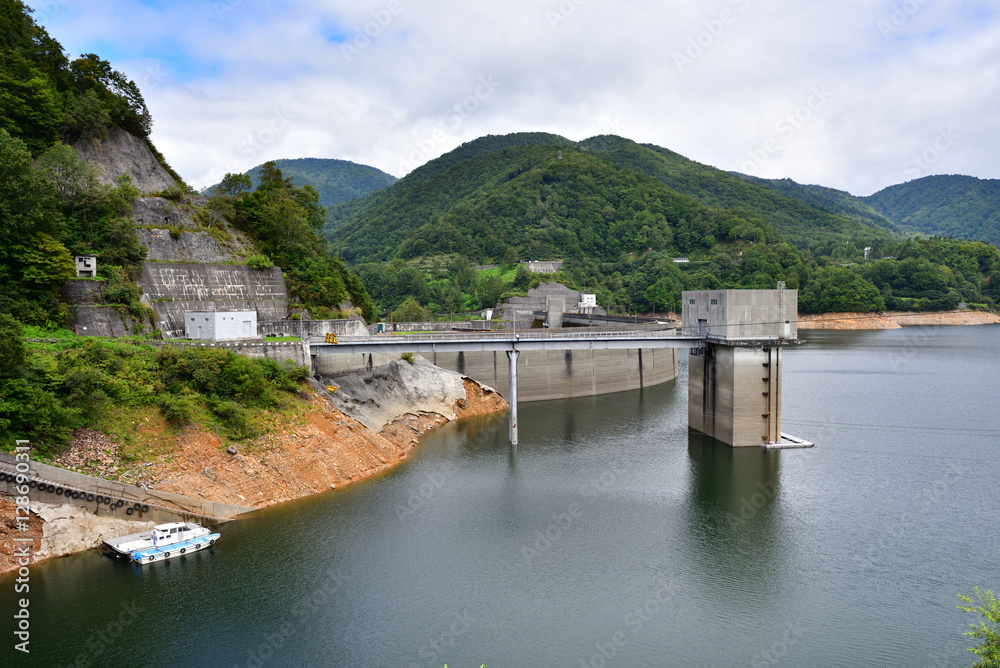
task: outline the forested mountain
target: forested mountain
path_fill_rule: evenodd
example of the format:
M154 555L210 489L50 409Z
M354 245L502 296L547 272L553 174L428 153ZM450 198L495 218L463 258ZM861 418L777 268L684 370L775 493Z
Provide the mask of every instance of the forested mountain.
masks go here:
M556 278L577 288L595 291L606 308L658 311L677 308L682 289L774 286L778 279L799 290L803 311L951 308L963 301L990 307L1000 295L1000 252L986 245L942 239L907 242L901 229L869 207L833 190L784 187L790 193L694 162L665 149L605 135L577 143L553 135L536 133L479 138L420 168L388 188L334 209L326 230L337 250L353 265L384 312L395 310L420 313L480 308L499 296L521 292L532 280L515 266L519 259L565 259L564 269ZM470 269L473 262L501 264L506 276L477 276ZM872 260L864 259L864 247L872 247ZM673 262L677 256L690 257L687 264Z
M899 225L899 221L893 220L877 210L862 199L844 191L817 185L809 185L801 184L790 179L764 179L750 175L738 174L741 178L764 186L801 201L819 210L866 224L881 227L892 231L903 232L907 231Z
M310 185L318 193L320 206L330 208L360 198L387 187L396 182L397 178L376 168L344 160L312 158L273 160L274 165L287 177L291 177L296 185ZM264 165L259 165L244 173L250 176L255 186L260 183L260 173ZM213 194L218 184L205 189L205 194Z
M495 179L518 169L520 157L532 148L545 147L586 152L601 162L658 181L677 193L690 196L707 207L740 208L767 221L791 243L801 248L809 247L829 253L838 245L891 239L901 233L896 227L883 221L875 225L831 214L758 184L748 182L721 170L694 162L666 149L612 136L595 137L578 143L546 133L517 133L501 137L487 136L466 144L418 169L386 190L329 211L329 229L341 228L350 234L361 226L372 225L393 230L392 243L398 243L398 233L403 228L412 230L427 222L426 216L436 216L453 209L468 208L466 198L491 187ZM406 219L413 210L418 211L419 225ZM347 254L360 255L352 250L342 250ZM372 255L366 250L361 255Z
M899 224L926 234L977 240L1000 246L1000 180L984 180L969 176L953 175L935 175L888 187L862 200L878 211Z
M599 154L613 164L634 170L657 179L678 192L691 196L707 206L728 208L739 207L758 214L774 226L790 242L800 248L808 247L828 252L837 244L862 239L888 239L899 235L900 230L886 221L864 221L841 216L754 182L750 182L728 172L693 161L665 148L649 144L639 144L616 136L599 136L580 142L581 147Z
M122 130L145 141L161 164L169 170L148 139L152 121L138 86L93 53L70 62L59 43L32 19L30 11L20 0L0 0L0 313L8 313L23 324L54 327L67 325L71 311L60 297L60 288L74 273L73 255L100 255L99 277L105 280L104 295L109 303L125 305L138 316L143 309L135 279L146 254L131 218L132 204L140 194L126 174L117 184L103 185L94 166L85 162L70 144L82 140L101 141ZM224 197L213 198L210 206L246 232L262 253L246 260L256 265L282 265L292 297L318 314L336 313L348 298L371 319L375 308L360 282L329 249L320 231L325 220L316 189L296 186L271 164L253 192L249 177L235 178L237 186ZM171 172L178 185L160 194L180 205L191 193L180 178ZM209 212L198 211L199 216L213 221Z

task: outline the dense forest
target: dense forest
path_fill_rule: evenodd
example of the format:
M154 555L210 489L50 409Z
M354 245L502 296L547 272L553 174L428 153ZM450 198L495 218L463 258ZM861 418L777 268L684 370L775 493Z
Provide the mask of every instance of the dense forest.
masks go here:
M903 226L925 234L979 240L1000 246L1000 180L986 180L968 176L952 175L934 175L888 187L862 200L875 209Z
M292 297L319 318L340 313L348 299L370 320L376 316L375 307L360 281L329 248L320 230L326 221L317 191L307 186L297 187L272 164L262 166L258 185L228 174L231 189L203 205L192 202L193 193L162 159L148 138L153 123L137 85L92 53L70 62L58 42L33 21L29 9L19 0L0 0L0 436L8 448L15 438L29 438L43 455L66 442L75 428L94 427L128 440L135 423L126 420L144 406L157 406L168 421L179 426L191 421L217 425L230 438L249 438L267 428L263 411L282 408L304 371L218 351L159 352L131 341L108 341L77 337L64 328L71 320L71 310L61 299L61 287L75 274L74 255L98 255L103 298L133 320L139 330L149 310L135 281L147 252L139 243L131 208L140 194L126 174L114 185L101 184L96 167L83 161L72 145L81 140L103 140L115 126L141 138L178 184L158 194L179 206L194 208L196 220L221 236L228 233L220 215L248 235L259 251L245 260L251 266L281 265ZM25 335L59 339L55 344L24 343Z
M522 293L539 279L517 269L519 260L560 259L566 263L555 279L578 289L596 292L605 308L646 312L676 310L683 290L709 288L772 288L779 279L800 290L800 306L804 312L947 309L962 303L993 309L999 297L1000 251L988 244L939 238L910 240L902 229L866 205L838 197L832 189L814 205L768 186L702 165L662 149L614 137L599 137L577 143L552 135L534 133L477 139L424 166L388 188L337 208L326 228L334 247L351 262L386 316L448 314L492 305L495 299ZM498 264L498 270L474 272L473 264Z

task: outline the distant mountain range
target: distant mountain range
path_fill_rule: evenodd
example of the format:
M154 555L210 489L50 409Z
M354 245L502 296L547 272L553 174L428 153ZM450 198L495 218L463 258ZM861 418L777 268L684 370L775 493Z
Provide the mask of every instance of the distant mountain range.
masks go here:
M472 251L478 260L494 259L512 244L522 253L570 254L583 246L563 233L535 234L530 228L549 223L575 236L577 223L594 213L591 206L599 202L618 218L645 208L654 216L658 208L627 201L635 195L622 179L660 201L728 211L730 215L746 218L742 225L774 230L799 248L818 247L820 251L848 242L872 243L901 236L904 232L885 217L855 218L828 212L775 189L693 161L661 147L644 145L615 136L599 136L580 142L545 133L519 133L503 136L486 136L468 143L421 167L386 189L328 211L328 232L336 231L334 245L349 261L385 260L404 250L406 255ZM495 231L501 236L490 250L480 243L460 243L466 234L481 239ZM677 251L685 251L691 245L674 234ZM477 224L490 217L496 224L480 228ZM539 210L560 207L548 215L536 215ZM566 158L560 169L560 154ZM571 163L575 171L564 168Z
M457 178L468 187L456 190L455 170L483 164L482 158L505 150L504 160L517 160L517 153L509 149L543 146L586 151L609 164L659 181L663 185L708 207L741 208L762 217L790 241L801 247L862 236L899 237L914 233L984 241L1000 247L1000 180L984 180L966 175L930 176L889 187L865 198L825 186L800 184L790 179L770 180L721 170L691 160L665 148L613 136L598 136L578 143L549 133L517 133L501 136L490 135L471 141L415 170L401 180L375 168L343 160L312 158L276 160L277 167L299 185L309 184L319 192L321 204L327 208L328 232L337 229L351 230L364 227L372 216L381 218L391 210L404 219L399 226L413 232L416 221L429 222L425 216L410 217L415 198L433 200L433 205L423 210L432 217L469 204L467 199L490 185L472 183L464 175ZM246 172L256 180L260 165ZM491 165L490 171L503 170L503 165ZM351 250L340 248L349 257Z
M882 226L895 225L903 230L925 234L981 241L1000 247L1000 180L987 180L958 175L935 175L888 187L870 196L856 197L847 192L819 186L799 184L789 179L769 180L740 174L743 179L763 185L824 211L870 224Z
M285 177L292 177L296 186L309 185L319 192L319 203L328 209L365 196L389 186L396 182L397 178L376 168L344 160L315 158L301 158L299 159L280 159L274 161ZM253 178L255 187L258 183L258 174L262 165L258 165L245 173ZM214 185L205 190L208 194L214 189Z

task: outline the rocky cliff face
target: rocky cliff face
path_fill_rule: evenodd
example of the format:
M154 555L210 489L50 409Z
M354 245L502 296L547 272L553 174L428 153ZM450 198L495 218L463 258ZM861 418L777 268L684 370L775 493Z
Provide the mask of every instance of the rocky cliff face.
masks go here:
M145 141L135 137L117 127L112 127L106 140L92 139L80 140L73 145L83 159L97 167L101 181L106 184L115 185L121 174L126 173L130 175L133 185L143 193L157 192L177 185L173 178L166 172L149 149Z
M357 420L373 431L379 431L402 415L409 413L436 413L450 420L455 419L457 402L466 400L467 392L461 375L436 366L421 357L414 357L412 362L400 360L366 371L353 371L321 379L322 384L339 388L329 396L341 412ZM481 386L488 393L493 392L492 388Z
M241 263L246 256L255 253L252 245L243 234L231 228L221 217L206 209L207 198L192 197L180 202L173 202L161 197L141 197L133 205L132 217L136 225L139 241L147 250L147 262L189 262L207 264Z

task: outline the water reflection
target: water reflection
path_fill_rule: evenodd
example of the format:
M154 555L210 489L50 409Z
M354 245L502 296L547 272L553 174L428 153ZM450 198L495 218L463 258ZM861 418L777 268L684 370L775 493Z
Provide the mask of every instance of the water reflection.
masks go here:
M734 448L702 434L690 431L688 441L690 502L687 506L687 534L692 548L700 553L701 558L694 560L705 569L705 582L717 582L727 596L744 601L748 612L759 614L759 606L776 604L769 593L780 589L776 580L787 558L781 508L780 453L756 448Z

